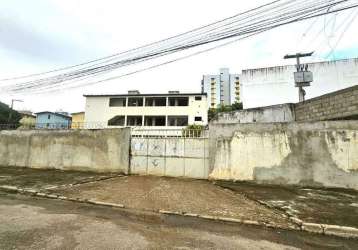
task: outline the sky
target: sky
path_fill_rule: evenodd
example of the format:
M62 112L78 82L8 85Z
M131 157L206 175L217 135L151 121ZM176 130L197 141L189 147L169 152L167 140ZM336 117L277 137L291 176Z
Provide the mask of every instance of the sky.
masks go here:
M123 1L111 0L38 0L34 1L22 0L0 0L0 79L42 72L76 64L113 54L169 37L230 16L268 2L269 0L238 1L234 0L209 1L205 0L154 0L150 1L140 0ZM0 101L10 105L12 99L20 99L24 102L16 102L14 107L18 110L45 111L59 111L76 112L84 110L85 102L83 94L124 93L132 89L137 89L142 93L164 93L170 90L179 90L183 92L200 92L200 85L203 74L215 74L223 67L228 67L232 73L241 73L241 70L255 68L289 64L283 58L284 54L300 52L315 51L315 56L306 60L307 62L358 57L358 36L354 33L358 28L358 19L352 19L357 12L350 11L290 25L273 30L207 53L145 72L92 86L41 94L30 94L12 95L0 93ZM335 53L330 53L333 47Z

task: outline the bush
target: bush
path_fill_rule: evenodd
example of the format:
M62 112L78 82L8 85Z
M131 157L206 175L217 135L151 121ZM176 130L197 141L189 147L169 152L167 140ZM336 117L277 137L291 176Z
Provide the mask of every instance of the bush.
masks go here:
M183 137L197 137L195 138L202 137L203 135L203 131L205 130L205 126L199 125L190 125L183 129Z

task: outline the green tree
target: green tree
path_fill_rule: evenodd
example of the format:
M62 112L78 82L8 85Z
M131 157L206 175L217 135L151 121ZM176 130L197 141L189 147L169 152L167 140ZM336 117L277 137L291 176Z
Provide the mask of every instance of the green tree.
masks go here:
M21 118L22 118L21 114L14 110L13 110L7 105L1 102L0 103L0 124L6 124L8 123L18 125ZM10 123L8 120L10 112L12 112Z
M216 117L219 113L229 112L238 110L242 110L243 108L243 104L238 102L233 103L235 104L229 105L218 105L218 107L216 108L210 108L208 112L208 117L209 121L210 121Z

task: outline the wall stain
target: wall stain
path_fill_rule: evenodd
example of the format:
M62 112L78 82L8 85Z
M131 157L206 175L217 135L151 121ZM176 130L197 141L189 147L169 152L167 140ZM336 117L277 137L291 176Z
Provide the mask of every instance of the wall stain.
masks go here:
M332 157L326 139L325 133L320 133L316 131L297 131L296 133L288 132L289 146L291 148L291 152L282 162L280 166L272 166L271 168L263 167L258 167L254 168L254 181L265 184L290 184L306 186L328 186L352 188L358 189L358 171L353 171L347 172L337 166ZM344 141L347 136L346 131L340 131L337 135ZM333 145L336 141L332 132L328 132L328 138Z

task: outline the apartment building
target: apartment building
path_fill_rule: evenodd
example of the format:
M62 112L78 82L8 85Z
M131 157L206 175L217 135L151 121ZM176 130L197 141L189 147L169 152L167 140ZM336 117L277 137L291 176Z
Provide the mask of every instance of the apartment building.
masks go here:
M239 74L230 74L229 69L227 68L221 68L218 75L204 75L202 81L202 93L207 93L208 99L208 106L211 108L216 108L220 105L230 105L236 102L240 102L240 83Z
M142 94L138 91L128 91L128 94L110 95L83 95L86 97L85 118L85 122L86 126L100 126L109 128L114 127L138 127L159 129L182 128L191 125L208 125L208 116L207 95L202 93L181 93L177 91L171 91L167 94Z

